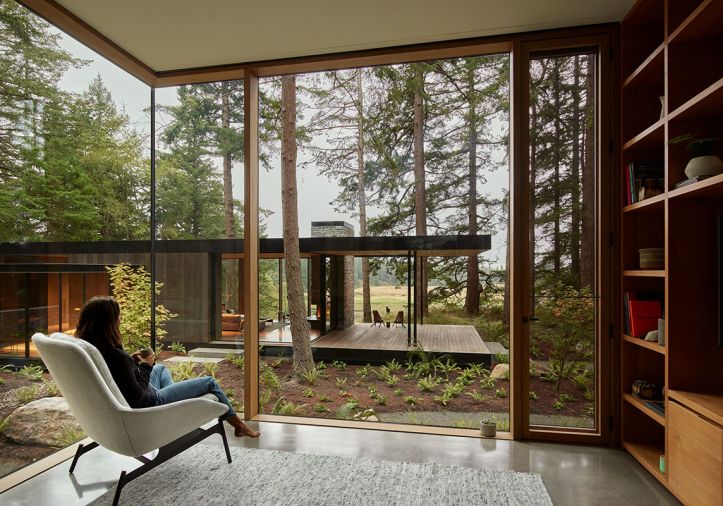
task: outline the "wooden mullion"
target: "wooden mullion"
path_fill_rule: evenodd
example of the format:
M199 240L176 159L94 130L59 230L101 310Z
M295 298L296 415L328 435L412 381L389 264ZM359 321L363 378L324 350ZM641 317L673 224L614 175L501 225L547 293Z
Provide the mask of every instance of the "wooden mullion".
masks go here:
M258 372L259 368L258 291L259 229L259 180L258 139L258 76L254 73L250 72L245 75L244 90L244 226L243 272L244 316L246 323L244 327L244 414L246 419L250 419L258 414Z

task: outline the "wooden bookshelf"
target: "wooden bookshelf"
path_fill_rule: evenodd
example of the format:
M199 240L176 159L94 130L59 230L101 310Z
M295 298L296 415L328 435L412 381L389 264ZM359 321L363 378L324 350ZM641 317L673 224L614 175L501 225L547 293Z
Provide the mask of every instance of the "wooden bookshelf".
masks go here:
M723 215L723 173L675 190L674 185L686 179L684 170L689 158L684 145L668 144L669 139L688 133L700 138L715 137L721 139L718 156L723 154L723 16L723 0L638 0L621 25L622 74L621 89L621 186L620 205L621 307L624 291L654 292L663 295L666 346L620 333L621 373L620 405L622 446L645 468L685 504L700 503L702 489L720 505L722 452L716 445L723 437L723 348L718 343L718 217ZM666 193L626 206L627 163L663 161ZM630 394L631 382L642 378L665 390L666 413L664 417ZM666 264L662 270L636 270L639 248L664 247ZM666 455L666 474L659 470L659 456ZM664 94L664 107L661 115L659 96ZM700 452L709 451L702 463Z

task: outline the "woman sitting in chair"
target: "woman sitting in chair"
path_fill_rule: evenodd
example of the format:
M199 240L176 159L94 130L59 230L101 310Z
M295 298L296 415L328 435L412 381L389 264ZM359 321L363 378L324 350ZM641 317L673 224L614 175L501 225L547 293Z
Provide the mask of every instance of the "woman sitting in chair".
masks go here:
M212 377L200 377L174 383L169 370L159 364L154 365L155 355L151 353L143 358L139 351L130 356L122 347L120 328L120 309L116 300L111 297L92 297L83 307L80 314L75 335L95 346L103 356L113 378L131 408L146 408L198 397L210 393L217 397L219 401L228 406L228 411L221 418L229 423L235 430L235 436L240 437L246 436L257 437L261 434L250 428L238 417L225 394Z

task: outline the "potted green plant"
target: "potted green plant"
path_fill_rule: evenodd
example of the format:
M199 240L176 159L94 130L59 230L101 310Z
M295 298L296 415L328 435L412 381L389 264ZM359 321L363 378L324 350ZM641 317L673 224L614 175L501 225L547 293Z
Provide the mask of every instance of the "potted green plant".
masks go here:
M481 420L480 425L480 432L481 436L485 437L489 437L491 438L496 436L496 421L490 418L486 418Z
M688 178L692 178L702 176L711 176L723 173L723 163L717 153L718 138L698 138L690 134L685 134L669 140L669 144L687 143L687 151L691 158L686 166L685 173Z

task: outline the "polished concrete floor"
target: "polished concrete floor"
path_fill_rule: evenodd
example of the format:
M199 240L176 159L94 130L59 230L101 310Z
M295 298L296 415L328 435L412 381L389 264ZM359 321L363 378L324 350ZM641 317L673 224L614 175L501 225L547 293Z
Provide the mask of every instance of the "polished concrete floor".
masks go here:
M545 443L535 443L402 433L270 423L251 423L263 432L258 440L234 438L229 432L229 440L234 445L294 452L417 462L435 462L441 464L540 473L555 505L665 505L678 503L667 491L625 452L603 448ZM113 486L121 470L137 467L137 461L98 448L81 457L73 477L68 474L69 462L63 463L0 495L0 505L64 505L87 504ZM219 451L219 462L225 461L217 435L209 439L208 451Z

